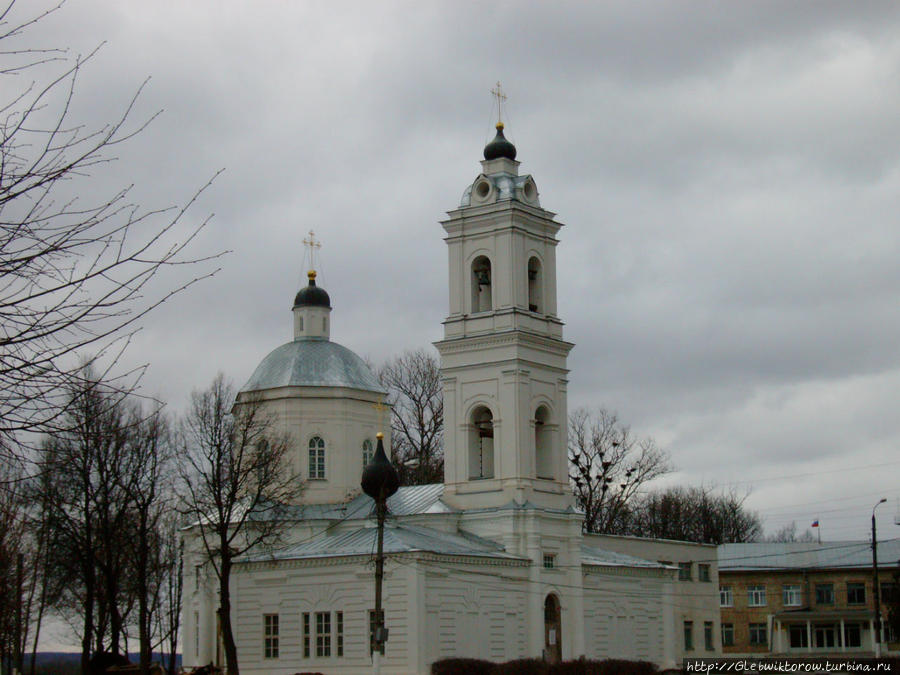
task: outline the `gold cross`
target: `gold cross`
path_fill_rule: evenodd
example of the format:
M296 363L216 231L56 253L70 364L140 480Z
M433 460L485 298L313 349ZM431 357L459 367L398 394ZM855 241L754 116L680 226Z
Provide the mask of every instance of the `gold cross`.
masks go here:
M379 401L373 404L373 406L379 413L379 426L383 432L384 422L384 412L388 407L383 403Z
M506 101L507 97L502 90L501 83L498 81L496 84L496 88L491 90L491 94L497 98L498 108L498 123L502 124L502 103Z
M309 230L308 237L303 239L303 243L307 250L309 257L309 270L315 270L315 258L316 250L321 248L321 243L315 239L315 235L313 230Z

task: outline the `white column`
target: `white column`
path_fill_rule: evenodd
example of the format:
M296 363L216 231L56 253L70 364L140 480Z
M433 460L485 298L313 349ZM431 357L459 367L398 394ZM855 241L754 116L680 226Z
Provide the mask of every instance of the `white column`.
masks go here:
M838 639L839 639L840 649L841 653L846 651L845 636L845 629L844 618L842 617L840 621L840 631Z
M808 618L806 622L807 630L808 646L807 648L808 652L812 652L813 648L813 643L812 634L811 623Z

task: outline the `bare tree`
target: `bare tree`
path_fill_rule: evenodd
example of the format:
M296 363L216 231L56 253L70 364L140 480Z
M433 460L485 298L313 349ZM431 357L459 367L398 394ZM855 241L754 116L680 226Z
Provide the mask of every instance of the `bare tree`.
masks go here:
M230 579L235 559L250 551L263 552L280 541L286 529L285 507L299 496L302 486L299 476L293 473L287 454L291 446L287 436L278 435L259 398L246 397L236 401L233 387L220 373L208 389L193 394L189 412L183 422L180 454L182 458L181 475L184 485L184 509L194 522L191 530L194 542L215 574L219 592L219 615L228 674L239 675L239 665L231 618Z
M129 201L129 187L91 199L91 172L114 160L116 147L142 131L150 120L132 123L132 112L142 85L110 123L91 128L71 118L79 74L95 54L73 57L65 50L28 45L28 29L61 6L62 2L44 11L11 1L0 13L0 287L0 434L8 451L15 451L18 432L56 430L70 401L67 392L80 380L83 351L90 350L96 363L110 367L143 317L166 299L216 271L207 270L160 293L148 286L163 268L195 264L205 259L188 254L189 247L206 221L183 228L183 216L200 192L183 207L144 210ZM121 374L123 391L134 383L134 378Z
M569 415L568 447L570 466L570 478L573 484L577 504L585 513L584 530L589 533L620 534L627 530L631 507L636 497L649 482L671 470L668 454L657 446L652 438L636 438L628 426L623 425L614 413L601 409L595 415L585 409L577 409Z
M413 351L408 351L386 362L378 371L379 379L388 390L388 399L392 407L391 425L392 455L403 485L438 483L443 480L443 403L439 358L425 348Z
M792 521L790 524L786 525L779 529L771 535L765 537L765 541L778 543L785 542L815 542L816 538L810 529L806 529L803 533L798 533L796 521Z
M717 491L714 487L684 487L678 486L644 496L636 506L630 528L622 534L715 544L758 541L762 535L762 524L758 514L745 508L744 503L749 494L740 495L732 490Z

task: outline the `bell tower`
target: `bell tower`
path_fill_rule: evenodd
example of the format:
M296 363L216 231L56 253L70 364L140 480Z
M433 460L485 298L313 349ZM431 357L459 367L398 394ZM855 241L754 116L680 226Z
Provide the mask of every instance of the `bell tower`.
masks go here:
M444 338L435 344L440 353L443 382L445 433L445 502L459 508L486 508L527 501L539 507L564 509L573 504L567 469L567 355L574 345L562 339L562 323L557 315L556 288L556 236L562 224L541 207L536 183L530 175L519 175L515 146L504 137L504 124L499 120L495 138L485 146L481 172L463 194L460 205L442 224L447 234L449 269L449 314L444 322Z

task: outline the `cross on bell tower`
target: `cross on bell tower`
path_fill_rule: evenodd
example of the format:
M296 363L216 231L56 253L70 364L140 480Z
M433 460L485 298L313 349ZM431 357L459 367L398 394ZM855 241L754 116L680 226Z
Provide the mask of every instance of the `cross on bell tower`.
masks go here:
M497 99L498 113L498 125L502 125L502 104L507 100L507 96L503 92L500 81L498 80L494 89L491 90L491 94Z
M302 241L305 247L304 262L308 262L307 270L314 271L316 270L316 262L317 252L321 249L322 245L321 242L316 239L314 231L311 229L308 234Z

